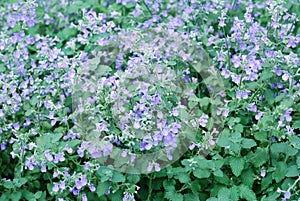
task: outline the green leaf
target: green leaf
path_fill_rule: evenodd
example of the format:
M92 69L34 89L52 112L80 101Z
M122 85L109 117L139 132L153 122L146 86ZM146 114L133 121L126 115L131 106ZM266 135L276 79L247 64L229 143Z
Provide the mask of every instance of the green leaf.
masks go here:
M33 106L35 106L39 101L39 99L35 96L33 96L30 100L30 104Z
M298 169L296 165L291 165L293 166L288 167L286 175L286 177L296 177L300 174L299 173Z
M112 182L117 182L115 183L121 182L125 182L125 177L122 173L115 171L112 177Z
M176 65L176 61L168 61L167 64L171 66L172 66Z
M98 196L99 197L105 194L105 193L108 189L110 187L110 183L108 182L99 182L99 183L96 189L96 192Z
M222 201L223 200L230 200L230 190L226 188L223 188L219 190L218 195L218 200Z
M261 186L262 190L264 190L268 188L272 182L272 176L273 175L269 174L264 178L262 180Z
M178 193L167 194L166 192L165 197L166 198L172 201L183 201L183 195Z
M298 152L298 150L285 143L274 143L276 144L272 144L270 150L271 148L271 153L275 154L277 157L279 153L284 153L288 156L293 156L297 154Z
M3 185L5 188L10 189L14 188L15 186L14 182L12 181L5 181Z
M243 198L247 200L248 201L256 201L257 199L255 194L249 187L244 185L240 185L239 188L240 194L240 198Z
M127 174L127 178L128 182L135 184L135 183L139 182L141 178L140 177L139 175L135 174Z
M206 97L202 98L200 98L199 101L201 107L206 107L210 104L211 100L210 98Z
M300 129L300 120L297 120L293 122L293 128L296 129Z
M5 192L7 193L3 193L0 198L0 201L5 201L9 200L8 196L9 198L9 192Z
M75 36L76 36L76 31L77 33L76 29L72 28L67 28L69 27L65 28L56 35L60 38L60 39L65 40L69 39Z
M31 192L27 190L23 190L22 192L23 198L24 196L26 200L35 200L36 198L35 199L35 194L34 194Z
M215 171L214 172L213 174L218 177L223 177L224 174L223 174L222 170L219 169Z
M257 145L255 141L252 139L243 139L242 142L242 148L249 149Z
M59 141L63 135L64 134L58 133L52 133L54 134L50 134L52 144L53 143L55 143Z
M252 169L248 169L244 171L243 172L241 176L242 183L249 187L250 188L252 188L252 186L254 182L255 175Z
M255 132L254 134L254 138L259 141L263 142L267 142L268 140L268 134L265 132Z
M274 102L274 92L272 90L268 89L266 91L265 89L264 96L266 100L267 100L269 104L273 104Z
M108 196L109 200L114 200L112 201L117 200L115 201L119 200L122 200L123 195L121 190L118 190L117 192L109 194Z
M273 177L277 183L283 180L284 179L287 172L287 167L286 163L282 162L278 162L276 166L275 171L273 174Z
M12 192L10 196L10 199L13 201L19 201L21 199L22 195L23 194L19 191L14 191L16 192Z
M41 191L39 191L35 193L34 196L37 200L38 199L42 196L43 192Z
M193 171L194 176L200 179L205 178L209 178L210 174L210 171L206 169L201 169L199 168Z
M245 161L244 160L242 157L233 157L235 158L231 158L229 162L231 168L233 173L236 177L239 177L241 173L244 168Z
M300 167L300 156L298 156L296 160L297 166L299 169Z
M25 116L29 116L35 111L31 109L30 109L25 112Z
M189 193L191 194L184 194L183 196L183 200L186 201L200 201L199 196L197 194L193 194Z
M190 177L188 173L184 172L180 172L176 174L175 177L177 179L182 183L186 183L190 181Z
M242 133L244 129L242 124L237 124L234 126L234 130L237 132Z
M260 75L260 79L265 81L266 80L273 77L273 74L271 72L267 71L263 71Z
M265 149L258 147L256 151L251 158L251 160L254 166L258 168L259 167L260 167L264 164L269 160L269 155L267 151Z
M292 146L297 149L299 150L300 148L300 138L298 136L292 135L290 141Z
M239 188L237 186L233 186L230 190L231 196L231 201L238 201L239 199Z

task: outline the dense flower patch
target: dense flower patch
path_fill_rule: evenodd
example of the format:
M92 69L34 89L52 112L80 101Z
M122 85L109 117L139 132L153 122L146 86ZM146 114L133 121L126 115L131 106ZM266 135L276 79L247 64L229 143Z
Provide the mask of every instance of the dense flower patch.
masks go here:
M56 200L60 201L77 200L170 200L175 201L206 200L210 201L221 200L295 200L299 197L300 139L300 111L299 98L300 94L299 47L300 38L299 17L300 4L296 1L272 0L261 1L223 0L196 1L192 0L120 0L114 1L86 0L82 1L52 0L9 0L0 2L0 187L0 200Z

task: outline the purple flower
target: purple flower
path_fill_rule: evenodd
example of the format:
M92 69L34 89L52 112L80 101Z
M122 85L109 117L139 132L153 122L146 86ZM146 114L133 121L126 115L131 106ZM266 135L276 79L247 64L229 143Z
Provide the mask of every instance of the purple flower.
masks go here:
M68 144L67 144L64 149L66 152L67 150L67 153L71 154L73 150L74 149L70 148Z
M89 170L89 164L90 163L86 162L84 164L84 170Z
M203 127L205 127L207 125L209 117L207 117L209 116L203 113L199 120L200 125Z
M92 183L91 185L90 183L89 188L91 192L95 192L96 189L94 185Z
M277 76L281 76L282 74L282 70L279 68L277 68L274 70Z
M23 127L26 127L30 125L31 123L30 119L28 118L26 118L26 120L23 125L25 126Z
M85 175L82 175L80 178L75 180L75 185L78 190L79 190L86 185L87 185L88 181L87 183L87 179Z
M172 145L172 146L176 146L176 142L177 136L172 134L170 134L166 136L165 135L163 145L166 147Z
M15 122L17 123L13 124L13 126L15 130L19 130L20 129L20 125L19 122Z
M265 177L266 175L266 170L261 170L261 175L260 173L261 177Z
M293 109L291 108L290 108L286 110L285 114L285 118L287 122L291 122L292 120L292 118L290 114L291 114Z
M28 144L28 149L31 150L35 147L37 147L37 145L35 143L31 142Z
M284 195L284 199L290 199L291 195L292 194L288 191L286 191Z
M41 167L41 172L43 172L43 173L47 172L47 170L46 163L43 163Z
M122 199L122 201L130 201L133 197L133 195L129 194L128 195L127 191Z
M82 201L88 201L86 194L82 194Z
M282 76L282 80L287 81L289 78L289 74L286 70Z
M289 126L286 126L286 131L287 129L286 134L290 135L293 134L294 134L294 130L291 126L287 125Z
M111 194L110 193L111 186L106 190L105 194L107 195Z
M46 150L44 153L44 154L46 158L49 162L53 161L53 157L50 153L50 150Z
M231 57L231 61L234 65L234 68L239 68L241 64L241 60L239 56L235 55L233 55L232 59Z
M59 187L62 191L63 190L66 188L65 183L65 181L61 181L59 185Z
M65 160L64 153L63 152L61 153L55 154L55 157L53 162L55 163L62 162Z
M255 103L252 103L248 105L248 110L254 112L258 111L257 110L257 107Z
M54 183L54 186L52 187L52 191L55 192L55 193L59 191L59 187L58 183Z
M77 189L81 189L83 187L82 183L80 179L76 179L75 182L75 186Z
M262 112L258 110L258 112L255 116L255 119L258 120L262 117L263 113Z

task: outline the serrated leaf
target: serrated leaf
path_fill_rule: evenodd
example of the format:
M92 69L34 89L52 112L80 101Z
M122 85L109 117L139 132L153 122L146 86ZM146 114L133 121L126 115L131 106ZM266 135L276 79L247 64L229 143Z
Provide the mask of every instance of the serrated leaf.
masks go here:
M37 200L38 199L42 196L43 192L41 191L39 191L35 193L34 196Z
M269 104L273 104L274 102L274 92L272 90L268 89L266 91L265 89L264 96L266 100L267 100Z
M263 190L268 188L272 182L272 176L273 175L269 174L264 178L262 180L261 186L262 190Z
M231 201L238 201L239 199L239 188L237 186L233 186L230 190L230 196L231 194L230 198L231 196Z
M219 169L215 171L214 172L213 174L218 177L223 177L224 174L223 174L222 170Z
M125 182L125 177L122 173L118 172L114 172L113 176L112 177L112 182L117 182L115 183L121 182Z
M300 156L298 156L296 160L297 166L299 169L300 167Z
M277 183L284 179L287 172L287 167L286 163L282 162L278 162L276 166L275 171L273 174L273 177Z
M285 143L274 143L276 144L272 144L270 150L271 148L271 153L276 154L274 155L278 155L280 153L284 153L288 156L293 156L297 154L298 152L298 150Z
M292 135L290 141L292 146L297 149L299 150L300 148L300 138L298 136Z
M256 195L250 188L244 185L240 185L239 188L240 194L240 198L243 198L247 200L248 201L255 201L257 200Z
M26 199L27 200L35 200L36 198L35 199L35 194L34 194L31 192L27 190L23 190L22 193L22 194Z
M291 165L293 166L288 167L286 175L286 177L296 177L300 174L299 173L298 169L296 165Z
M190 177L188 173L184 172L181 172L175 175L176 180L177 179L182 183L186 183L190 181Z
M257 145L255 141L252 139L243 139L242 142L242 148L249 149Z
M252 162L255 167L260 167L264 164L269 160L269 155L267 151L265 149L258 147L256 151L253 155L251 159Z
M198 195L189 193L190 194L184 194L183 197L184 199L182 200L187 201L200 201L199 198L199 196Z
M230 200L230 190L226 188L221 188L218 193L218 200Z
M105 194L105 192L109 189L110 185L110 183L108 182L100 182L97 187L96 190L96 192L99 197Z
M0 200L1 201L5 201L9 200L9 193L5 193L1 195Z
M114 200L112 201L117 200L115 201L119 200L122 200L123 194L121 190L119 190L114 193L109 194L108 196L109 200Z
M293 122L293 128L296 129L300 129L300 120L297 120Z
M264 142L268 141L268 134L265 132L255 132L254 134L254 138L259 141Z
M210 175L210 171L206 169L201 169L199 168L193 171L194 176L200 179L204 178L208 178Z
M237 132L242 133L244 129L242 124L237 124L234 126L234 130Z
M21 199L22 195L23 194L19 191L14 191L16 192L12 192L10 196L11 201L19 201Z
M229 162L231 169L233 173L236 177L239 177L241 173L244 168L245 161L244 160L242 157L235 157L231 158Z
M252 188L252 186L254 182L255 175L252 169L248 169L244 171L243 170L241 177L241 179L243 183L244 184L250 188Z
M201 181L198 180L196 180L192 182L191 185L191 189L194 194L199 194L201 190L201 186L199 182Z
M15 187L15 185L13 181L8 181L4 182L3 186L8 189L11 189Z

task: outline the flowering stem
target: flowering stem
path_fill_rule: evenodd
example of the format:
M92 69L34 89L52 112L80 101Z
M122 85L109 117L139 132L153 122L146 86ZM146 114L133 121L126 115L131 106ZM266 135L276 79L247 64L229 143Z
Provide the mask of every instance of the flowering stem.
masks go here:
M144 0L142 0L142 2L145 6L148 11L151 15L152 16L153 15L152 12Z
M150 177L149 180L149 184L148 185L149 189L148 194L147 201L150 201L151 200L152 190L152 177Z

